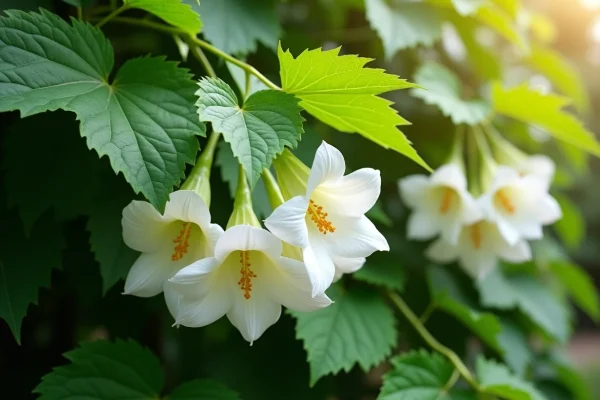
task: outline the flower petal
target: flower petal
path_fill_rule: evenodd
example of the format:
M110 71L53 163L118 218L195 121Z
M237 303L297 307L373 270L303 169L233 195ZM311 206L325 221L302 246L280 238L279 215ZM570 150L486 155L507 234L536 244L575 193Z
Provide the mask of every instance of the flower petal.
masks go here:
M281 240L276 237L270 232L264 229L254 227L247 225L236 225L226 230L218 241L215 247L215 256L221 263L225 260L229 254L235 251L242 251L253 250L260 251L268 255L274 259L281 256L282 250L282 245Z
M497 222L496 220L498 230L504 239L510 246L514 245L519 242L522 238L522 234L516 228L514 225L504 219L498 218Z
M406 205L411 208L418 208L423 203L423 199L428 191L429 183L427 176L423 175L412 175L398 181L398 186L401 197Z
M165 262L165 259L169 259L170 255L167 256L161 252L153 253L142 253L134 263L129 272L125 281L124 294L133 295L141 297L152 297L162 292L164 283L176 273L178 267L176 263Z
M167 280L164 284L163 290L166 304L168 309L174 320L177 320L177 316L180 302L183 296L183 295L176 291L173 286L174 284L168 281Z
M521 174L526 175L535 175L543 180L547 188L549 188L554 176L555 172L555 165L553 161L548 157L544 155L532 155L522 162L517 169Z
M155 208L148 202L135 200L123 209L122 219L123 239L127 246L135 250L142 252L148 252L155 251L164 241L169 222L164 220Z
M372 222L367 217L363 216L358 218L341 218L335 221L336 230L333 234L327 235L323 235L319 233L315 234L319 241L326 243L327 250L334 254L350 258L367 257L377 250L382 251L389 251L389 246L384 236L380 233ZM311 240L311 245L317 240Z
M363 215L373 207L379 196L381 191L381 179L379 171L369 168L363 168L343 177L336 181L322 184L312 195L312 199L317 203L323 205L335 205L337 214L356 217Z
M449 263L455 261L459 255L458 251L458 247L441 238L439 238L430 245L427 249L425 253L428 258L436 262L443 263Z
M194 222L203 229L207 227L211 220L210 212L205 202L199 194L194 191L186 190L178 190L170 194L170 199L167 203L165 209L165 217L186 222Z
M177 292L183 295L195 297L207 295L210 290L215 277L216 269L222 264L214 257L208 257L195 262L183 268L175 274L169 280L170 286Z
M535 214L536 218L541 224L546 225L552 224L562 218L562 211L558 202L551 195L547 194L541 200L534 209L533 211Z
M308 180L306 197L310 197L313 191L320 185L328 181L334 181L339 179L344 175L346 166L343 156L339 150L323 141L317 150L310 174Z
M469 192L464 191L459 193L461 200L462 210L461 208L460 222L464 225L470 225L478 221L484 217L484 214L480 207L478 203Z
M306 224L306 215L308 207L308 200L304 197L298 196L293 198L276 208L268 218L264 222L266 227L277 237L281 240L295 246L303 248L309 246L308 237L308 232Z
M499 256L505 261L513 263L519 263L531 260L532 256L531 249L528 242L523 240L512 246L507 246L505 250L503 250Z
M352 273L357 271L362 268L366 261L366 257L351 258L339 256L334 254L332 258L334 264L337 272L344 274Z
M462 191L466 190L467 186L466 178L464 172L459 165L453 163L444 165L437 169L431 176L430 180L432 184L437 186L439 185L453 188L457 191Z
M465 272L475 279L481 280L491 272L497 265L497 257L494 253L482 251L475 252L470 252L461 256L459 263Z
M240 298L233 302L233 307L227 312L227 316L230 321L240 332L246 341L252 343L256 340L265 332L267 328L274 324L279 320L281 313L281 305L271 299L267 296L254 295L249 299Z
M333 281L335 271L335 267L330 255L321 242L315 240L315 243L311 243L311 245L303 249L303 257L305 265L312 287L312 296L314 297L324 292L330 286Z
M407 237L410 239L425 240L430 239L440 232L440 222L436 216L430 213L423 211L414 211L409 217L407 225Z
M231 310L232 303L231 298L226 291L218 290L213 290L204 297L184 296L179 300L176 324L194 328L208 325L219 319Z

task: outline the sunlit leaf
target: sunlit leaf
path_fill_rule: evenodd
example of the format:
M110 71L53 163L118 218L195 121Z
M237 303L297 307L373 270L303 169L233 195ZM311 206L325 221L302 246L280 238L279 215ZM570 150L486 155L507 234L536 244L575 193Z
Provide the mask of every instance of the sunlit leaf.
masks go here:
M191 9L190 5L182 3L182 0L124 0L124 3L127 7L141 9L157 16L168 23L182 30L191 35L195 35L201 31L202 27L202 22L198 14Z

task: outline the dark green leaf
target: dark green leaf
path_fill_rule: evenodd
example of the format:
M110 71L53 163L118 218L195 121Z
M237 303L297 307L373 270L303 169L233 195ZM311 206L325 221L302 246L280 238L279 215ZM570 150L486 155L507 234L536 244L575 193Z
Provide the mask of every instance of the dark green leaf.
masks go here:
M237 393L229 389L225 386L217 382L205 380L194 380L183 384L176 388L165 400L239 400L240 398Z
M398 255L393 253L376 253L369 257L364 266L352 275L355 279L384 287L401 292L404 290L406 279L406 274Z

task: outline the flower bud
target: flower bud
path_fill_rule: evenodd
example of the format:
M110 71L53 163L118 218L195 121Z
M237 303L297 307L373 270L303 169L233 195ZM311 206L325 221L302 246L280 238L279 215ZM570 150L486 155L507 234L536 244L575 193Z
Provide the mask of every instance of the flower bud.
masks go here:
M277 175L277 179L285 201L299 195L304 196L306 193L308 178L311 170L291 152L287 149L285 149L282 154L275 159L273 163Z
M236 225L247 225L258 228L262 228L260 223L254 212L252 202L251 191L247 182L245 172L241 164L239 165L238 184L234 204L234 208L227 225L227 229Z

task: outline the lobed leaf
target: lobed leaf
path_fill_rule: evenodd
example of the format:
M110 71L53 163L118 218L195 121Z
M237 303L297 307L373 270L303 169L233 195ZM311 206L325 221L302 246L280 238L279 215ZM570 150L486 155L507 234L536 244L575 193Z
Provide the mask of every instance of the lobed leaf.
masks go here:
M199 15L193 10L189 4L182 3L182 0L123 0L126 7L141 9L155 15L170 24L180 29L193 36L200 32L202 28L202 22Z
M484 393L500 397L509 400L546 400L544 396L530 383L521 379L510 373L506 367L491 360L486 360L482 355L477 359L476 366L477 377Z

